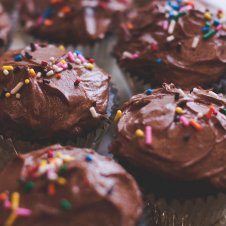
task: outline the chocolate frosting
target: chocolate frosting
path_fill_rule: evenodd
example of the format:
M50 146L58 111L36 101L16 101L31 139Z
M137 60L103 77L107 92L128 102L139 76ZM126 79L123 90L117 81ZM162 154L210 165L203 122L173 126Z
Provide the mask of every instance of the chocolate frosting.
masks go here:
M119 40L115 50L115 52L121 66L132 74L154 85L160 85L164 82L173 83L183 88L191 88L198 85L205 87L210 87L214 82L219 80L222 75L226 72L226 53L225 26L221 24L218 18L222 15L220 11L213 14L212 19L208 20L204 17L205 6L200 4L194 8L187 10L183 14L184 0L179 7L181 11L176 11L180 16L171 15L174 11L172 7L168 5L170 1L154 1L142 8L139 8L129 13L122 24ZM170 35L169 28L172 21L176 21L175 27ZM208 37L207 33L213 31L214 35ZM166 6L170 9L167 15ZM211 25L205 26L208 21ZM207 29L205 34L203 28ZM203 37L207 35L207 39ZM170 19L165 16L168 15ZM175 8L177 5L173 5Z
M59 138L61 139L76 138L76 136L89 132L96 127L101 120L105 118L106 110L108 102L110 76L97 67L93 59L85 59L80 51L70 52L66 52L61 45L60 48L50 45L39 45L31 43L31 46L22 50L6 52L0 59L0 91L1 95L0 104L1 109L0 120L0 132L5 135L12 137L18 137L27 140L33 140L37 141L43 139ZM13 69L4 70L5 66L11 66ZM14 91L19 84L23 86L18 90ZM14 60L21 57L19 62ZM3 74L6 72L8 75Z
M0 4L0 47L3 51L6 48L9 42L10 37L10 33L12 26L10 19L8 15L5 11L1 3Z
M118 24L117 19L118 18L117 14L125 10L131 6L131 0L109 0L61 0L57 1L35 0L20 0L20 6L21 18L27 30L38 37L50 40L67 43L80 44L92 44L92 42L105 38L106 34L114 30L114 27Z
M92 150L69 147L63 147L59 145L55 145L29 154L20 156L9 164L0 176L0 224L4 225L13 211L14 202L12 198L16 191L19 195L19 201L18 206L14 210L18 214L14 222L13 226L22 226L26 225L47 226L51 225L58 226L66 225L70 226L74 225L85 226L134 226L140 215L142 210L142 204L140 192L133 178L120 166L111 159L97 154ZM27 214L27 216L21 215L22 212ZM6 176L11 178L3 180Z
M117 126L117 137L111 148L114 153L134 165L149 172L154 173L172 179L180 181L184 181L207 180L215 186L222 189L226 189L225 175L226 171L225 163L226 159L225 155L226 139L226 99L210 91L195 88L191 93L177 89L173 84L169 85L165 84L162 88L154 90L150 96L145 93L133 96L122 108L122 116L119 120ZM151 141L147 142L148 133L145 132L149 125L152 131L149 137ZM144 137L137 137L136 132L139 129L144 132Z

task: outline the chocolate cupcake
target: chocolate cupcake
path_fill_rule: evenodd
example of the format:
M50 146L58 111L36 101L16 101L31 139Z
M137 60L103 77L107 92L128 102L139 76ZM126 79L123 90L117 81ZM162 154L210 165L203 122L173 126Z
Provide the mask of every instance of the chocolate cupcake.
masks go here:
M0 36L0 53L2 53L6 49L9 44L10 40L10 34L12 26L11 21L8 14L5 11L1 3L0 4Z
M226 73L226 56L225 25L222 21L224 17L222 10L212 14L209 10L204 11L205 5L198 4L197 6L192 4L191 1L168 1L163 0L159 1L152 1L143 8L139 8L128 14L121 26L122 28L119 37L118 43L115 50L116 55L122 68L129 72L133 75L153 85L160 85L164 82L173 83L183 88L190 88L200 85L204 87L211 87L213 83L219 80Z
M31 43L31 45L22 50L10 51L4 54L0 59L0 90L1 96L0 103L1 107L0 120L1 127L0 132L4 136L27 141L38 142L55 140L59 141L68 139L75 140L80 136L85 135L95 130L102 121L106 120L107 107L108 105L110 76L106 73L96 66L94 59L86 59L80 51L68 52L61 46L41 45Z
M27 30L32 34L38 37L46 40L55 41L68 44L83 44L87 45L94 43L95 41L104 39L108 33L113 31L114 26L117 25L117 13L124 11L131 6L132 0L127 0L123 1L117 0L98 0L94 1L86 0L87 1L77 0L70 1L68 0L43 0L39 1L33 0L20 0L20 13L22 22Z
M122 111L118 111L116 116L117 126L117 137L112 147L112 151L118 156L138 168L155 175L159 175L173 181L187 181L191 182L204 181L220 189L225 190L226 186L224 178L225 172L226 122L226 99L210 91L195 88L190 92L175 88L175 86L165 84L162 88L154 90L147 90L145 93L133 96L128 102L123 105Z
M92 150L69 147L63 147L59 145L54 145L26 155L19 156L7 166L0 176L0 210L1 212L0 225L12 225L16 226L29 225L45 226L50 225L60 226L64 225L95 226L135 226L142 210L141 194L133 178L119 165L109 158L98 155ZM7 176L9 180L3 179Z

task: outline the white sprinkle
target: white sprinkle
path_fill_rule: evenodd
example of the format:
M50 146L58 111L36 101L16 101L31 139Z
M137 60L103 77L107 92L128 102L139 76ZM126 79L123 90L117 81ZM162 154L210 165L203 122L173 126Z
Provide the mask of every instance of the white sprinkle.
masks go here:
M42 75L41 71L40 73L39 71L36 76L38 78L40 78Z
M46 76L48 76L48 77L53 75L54 73L54 71L53 70L49 70L51 71L47 72Z
M89 109L93 117L94 118L98 118L99 116L99 115L96 111L94 107L92 107Z
M176 22L175 20L171 20L168 30L168 33L171 34L173 33L175 28Z
M199 36L195 36L192 43L192 48L195 49L196 49L199 43L199 39L200 40Z
M58 16L59 18L63 18L64 17L64 13L60 12L59 11Z
M57 65L53 65L53 68L55 72L59 72L63 71L63 68L58 67Z
M50 57L50 59L49 60L53 62L54 60L55 62L55 58L54 57Z
M211 91L209 91L208 94L213 97L218 99L219 97L215 92Z
M80 64L81 64L81 60L77 58L76 60L75 58L75 63Z
M3 74L5 75L9 75L9 71L7 70L3 70Z
M17 93L16 96L17 99L20 99L21 98L21 94Z
M22 87L24 84L23 82L19 82L11 91L10 93L13 95L17 93Z
M124 51L122 57L124 59L128 58L131 59L132 58L132 54L130 52Z
M194 88L193 88L192 92L195 93L197 93L199 90L200 89Z
M174 40L175 38L175 36L173 35L167 37L167 42L170 42Z
M179 89L177 90L182 97L185 97L186 95L182 89Z

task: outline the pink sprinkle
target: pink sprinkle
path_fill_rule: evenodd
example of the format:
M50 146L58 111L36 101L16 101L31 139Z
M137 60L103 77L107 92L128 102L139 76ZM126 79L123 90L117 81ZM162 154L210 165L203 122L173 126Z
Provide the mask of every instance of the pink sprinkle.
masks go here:
M189 121L187 120L188 119L183 116L180 117L180 122L185 126L189 126Z
M139 54L136 53L132 55L132 59L136 59L139 58Z
M163 28L164 30L168 30L169 23L168 20L165 20L163 23Z
M75 62L75 58L72 52L68 52L68 58L71 63L74 63Z
M25 217L31 216L32 212L31 210L24 208L18 208L16 211L16 213L18 216Z
M221 25L223 24L221 24L217 26L216 29L217 31L221 30L223 26Z
M146 126L145 131L145 140L147 145L153 144L152 143L152 130L151 126Z
M78 57L84 64L86 61L86 60L82 55L78 55Z
M188 5L183 7L180 9L180 12L185 12L189 11L193 8L192 5Z
M64 64L60 62L56 65L59 67L64 68L62 69L67 69L68 67L68 65L66 64Z
M40 16L37 20L36 25L39 26L43 23L43 18L41 17Z
M6 199L4 202L4 207L8 209L9 208L11 208L11 202L10 201Z

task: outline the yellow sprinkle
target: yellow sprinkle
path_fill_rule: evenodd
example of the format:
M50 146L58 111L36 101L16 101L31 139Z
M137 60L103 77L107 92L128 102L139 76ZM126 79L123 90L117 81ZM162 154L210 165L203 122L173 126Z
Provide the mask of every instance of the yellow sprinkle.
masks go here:
M42 160L41 162L41 166L46 166L47 164L47 160Z
M61 177L59 177L57 181L59 183L57 184L64 185L65 185L67 181L66 180L65 178Z
M64 60L59 61L63 64L66 64L66 61Z
M118 110L114 119L114 122L117 123L118 121L122 116L122 111L120 110Z
M29 70L29 75L33 77L37 76L36 75L36 71L35 73L34 69L29 69L28 72Z
M93 64L89 63L85 65L86 69L91 70L93 70L94 66Z
M56 157L61 158L62 158L62 155L59 151L56 155Z
M209 13L211 12L205 12L204 14L204 18L208 20L211 20L212 18L211 14Z
M12 201L11 199L12 204L11 208L14 210L16 210L19 206L20 198L20 194L18 192L14 192L13 194L12 192L12 198L11 196Z
M4 226L12 226L15 221L17 217L16 213L13 211L10 215L6 221Z
M137 129L135 133L136 137L141 138L145 137L144 136L144 132L140 129Z
M176 107L176 113L179 114L184 114L184 112L182 108L180 107Z
M65 47L62 45L60 45L59 48L60 50L65 51Z
M27 86L30 82L30 80L29 79L25 79L25 81L24 81Z
M6 94L5 92L5 97L8 98L12 95L8 92Z
M13 66L10 66L6 65L8 66L3 66L2 68L3 72L5 70L11 71L14 70Z

